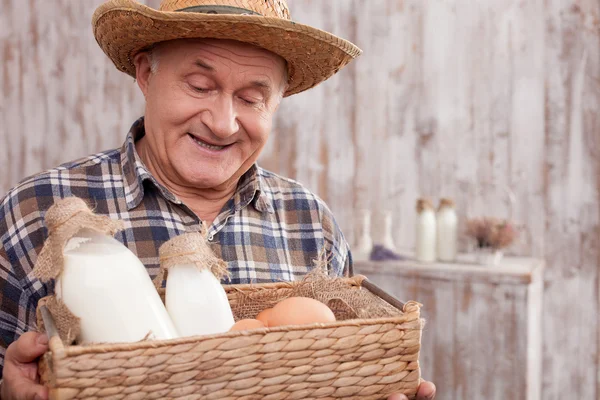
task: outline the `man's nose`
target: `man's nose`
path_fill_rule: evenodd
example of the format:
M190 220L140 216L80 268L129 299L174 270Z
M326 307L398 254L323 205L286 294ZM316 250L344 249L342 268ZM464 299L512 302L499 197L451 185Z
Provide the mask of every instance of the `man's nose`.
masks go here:
M215 135L222 138L226 138L238 132L240 128L237 118L237 113L234 106L232 97L226 94L223 94L216 99L211 111L210 109L208 121L205 122L207 125Z

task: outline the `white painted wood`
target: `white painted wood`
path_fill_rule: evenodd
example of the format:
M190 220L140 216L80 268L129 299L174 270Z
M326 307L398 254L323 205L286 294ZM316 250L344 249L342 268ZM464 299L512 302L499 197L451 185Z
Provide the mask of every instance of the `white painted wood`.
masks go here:
M463 225L466 218L484 214L506 217L512 212L505 189L515 192L514 218L523 230L511 253L545 258L548 262L544 301L543 399L557 399L569 396L593 399L599 396L598 366L600 331L598 327L598 266L600 262L600 130L599 107L600 79L598 27L600 5L594 1L535 1L497 0L484 2L462 1L353 1L356 17L348 20L348 26L357 26L351 38L366 50L355 64L354 74L345 81L354 85L356 108L346 116L356 122L351 132L327 131L342 146L354 140L355 161L341 160L355 178L345 190L319 192L328 202L343 205L334 209L347 233L353 210L367 206L394 212L394 234L398 247L414 246L415 199L422 196L455 198ZM312 132L297 128L294 134L312 137ZM268 154L264 157L286 160L290 155ZM289 117L281 113L278 122L284 125ZM293 110L296 99L292 98L285 107ZM307 21L319 21L312 10ZM461 241L463 250L467 248L464 236ZM353 192L352 203L346 193Z
M545 317L543 321L544 340L543 381L545 398L556 399L574 392L578 398L597 399L600 394L598 390L598 287L597 283L600 261L599 228L600 212L599 208L600 122L598 118L600 70L600 40L598 36L598 19L600 4L596 1L554 1L546 1L546 130L544 204L546 216L544 239L545 254L552 266L547 270L544 298Z
M538 268L532 272L532 280L528 287L527 300L528 298L527 321L527 343L532 343L532 346L525 346L525 341L520 341L519 352L527 352L527 382L526 387L528 399L542 399L542 377L543 373L542 362L542 347L541 343L536 343L543 338L542 325L542 319L544 284L542 274L543 268Z

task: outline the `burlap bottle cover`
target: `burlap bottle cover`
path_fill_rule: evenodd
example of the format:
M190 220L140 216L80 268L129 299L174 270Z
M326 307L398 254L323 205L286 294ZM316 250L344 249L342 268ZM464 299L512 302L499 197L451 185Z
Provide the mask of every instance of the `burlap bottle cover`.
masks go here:
M163 281L167 279L169 269L177 265L195 264L199 270L210 270L215 276L219 280L229 275L226 263L215 255L208 245L206 238L206 229L203 225L202 232L192 232L183 234L176 237L163 244L159 249L160 269L158 274L154 280L154 284L158 289L162 287Z
M48 282L59 277L64 267L64 258L63 251L68 241L84 228L112 236L124 227L122 221L111 220L110 217L95 215L83 200L75 197L71 197L57 201L47 212L44 220L49 232L48 236L35 264L34 275L44 283ZM79 319L71 313L61 300L53 296L45 302L55 321L56 326L63 341L71 344L79 333Z

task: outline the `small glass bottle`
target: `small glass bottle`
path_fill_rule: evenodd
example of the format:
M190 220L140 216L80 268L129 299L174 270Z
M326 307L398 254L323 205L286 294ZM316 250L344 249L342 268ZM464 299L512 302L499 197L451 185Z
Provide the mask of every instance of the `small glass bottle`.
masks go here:
M354 261L363 261L369 259L373 248L373 241L371 235L371 214L369 210L360 210L360 229L358 239L355 247L352 253Z
M446 262L452 262L456 260L457 253L458 231L458 220L454 202L446 198L442 198L437 213L437 256L438 260Z
M396 250L392 233L393 223L393 216L391 211L385 211L384 214L384 221L383 230L384 236L383 234L382 244L385 248L392 251Z
M167 310L179 334L184 337L213 334L227 332L235 323L231 307L226 293L220 281L227 273L227 264L213 254L207 243L203 233L195 232L183 234L172 239L161 246L159 250L161 269L155 281L156 286L162 283L162 278L166 274L166 289L165 302Z
M417 207L416 246L416 259L421 262L435 262L436 258L436 218L433 206L430 200L426 199L419 199L417 202Z

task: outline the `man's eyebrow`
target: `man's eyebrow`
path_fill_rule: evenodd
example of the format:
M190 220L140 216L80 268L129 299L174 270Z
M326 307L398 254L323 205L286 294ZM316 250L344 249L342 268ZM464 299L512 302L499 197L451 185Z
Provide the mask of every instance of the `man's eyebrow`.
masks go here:
M271 83L265 80L255 80L250 83L250 86L262 89L268 93L266 94L270 94L272 91Z
M198 67L202 69L206 70L209 72L214 72L215 69L204 61L200 59L197 59L194 64Z
M258 79L260 80L254 80L248 85L256 88L261 89L269 96L273 90L270 81L266 80ZM215 68L207 63L201 59L195 59L194 65L208 72L215 72Z

